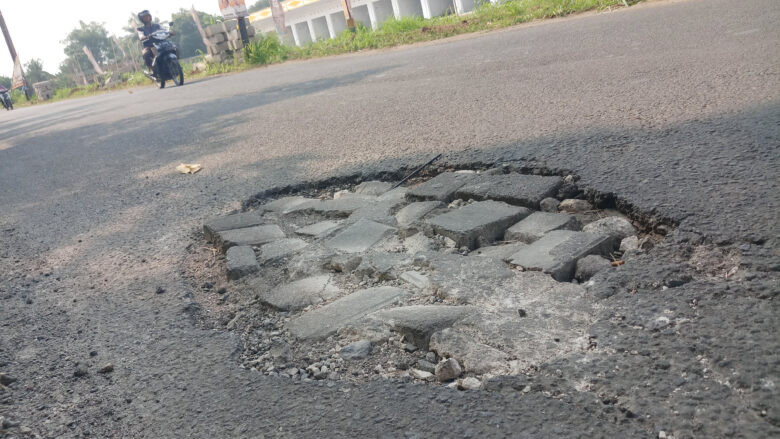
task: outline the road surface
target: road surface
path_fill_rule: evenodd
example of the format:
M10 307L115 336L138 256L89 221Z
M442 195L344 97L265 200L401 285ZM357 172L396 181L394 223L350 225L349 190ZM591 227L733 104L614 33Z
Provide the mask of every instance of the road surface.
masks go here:
M19 436L22 426L43 437L657 437L661 431L681 437L766 437L779 434L777 304L780 113L780 3L770 0L659 1L609 13L590 14L402 48L279 65L160 90L143 88L0 113L0 371L17 380L0 390L0 410L9 436ZM677 229L643 266L627 267L614 281L616 295L604 294L601 319L593 328L604 354L600 361L582 362L575 356L544 366L529 387L508 382L484 392L458 392L381 380L359 385L301 385L240 369L236 358L238 334L210 327L199 305L190 274L192 253L203 243L198 231L204 219L231 211L262 190L346 175L374 175L420 164L440 152L446 165L510 162L577 173L582 185L613 196L631 208L676 223ZM204 165L194 177L175 173L180 162ZM676 316L677 328L653 326L662 313ZM658 287L675 276L685 279L667 290ZM108 361L115 365L112 374L95 372ZM86 366L86 377L73 375Z

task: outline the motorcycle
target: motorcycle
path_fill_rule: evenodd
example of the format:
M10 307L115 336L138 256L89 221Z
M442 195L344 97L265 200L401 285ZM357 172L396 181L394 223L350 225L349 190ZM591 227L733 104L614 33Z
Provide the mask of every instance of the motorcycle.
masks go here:
M184 81L184 75L178 60L177 51L176 46L168 39L171 35L169 31L163 30L158 30L151 34L150 38L155 49L156 55L153 61L153 73L146 75L155 82L159 88L164 88L167 80L171 80L178 86L183 85Z
M1 101L4 108L9 111L13 109L13 103L9 93L7 90L3 90L5 91L0 92L0 101Z

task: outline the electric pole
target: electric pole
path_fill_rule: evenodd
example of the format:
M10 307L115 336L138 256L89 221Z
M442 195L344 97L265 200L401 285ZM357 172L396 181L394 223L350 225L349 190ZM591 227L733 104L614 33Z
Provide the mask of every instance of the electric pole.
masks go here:
M12 57L12 62L15 64L17 60L17 53L14 46L5 22L2 12L0 12L0 27L4 36L9 52ZM24 89L26 98L30 101L31 95L30 90L26 83L26 78L25 81L25 85ZM23 71L22 74L23 77Z

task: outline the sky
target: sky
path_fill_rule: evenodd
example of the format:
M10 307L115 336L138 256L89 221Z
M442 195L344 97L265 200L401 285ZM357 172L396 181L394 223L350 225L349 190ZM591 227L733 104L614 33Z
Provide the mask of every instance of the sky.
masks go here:
M193 6L198 10L215 15L219 15L218 0L34 0L29 3L23 0L0 0L0 8L17 52L23 64L34 58L41 59L45 70L51 73L57 73L60 62L65 59L62 42L70 31L79 26L79 21L104 23L110 34L122 35L130 14L146 9L163 22L170 21L171 14L182 8L188 9ZM13 62L4 41L0 37L0 75L10 77L13 69ZM247 0L248 5L255 2Z

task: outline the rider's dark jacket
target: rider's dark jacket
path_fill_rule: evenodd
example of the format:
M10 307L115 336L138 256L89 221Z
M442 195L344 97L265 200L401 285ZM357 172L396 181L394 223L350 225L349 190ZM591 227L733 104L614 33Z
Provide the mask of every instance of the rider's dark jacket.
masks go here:
M139 39L141 39L161 29L161 26L157 23L150 23L149 26L142 26L137 28ZM151 40L146 40L142 42L144 47L152 47L153 45Z

